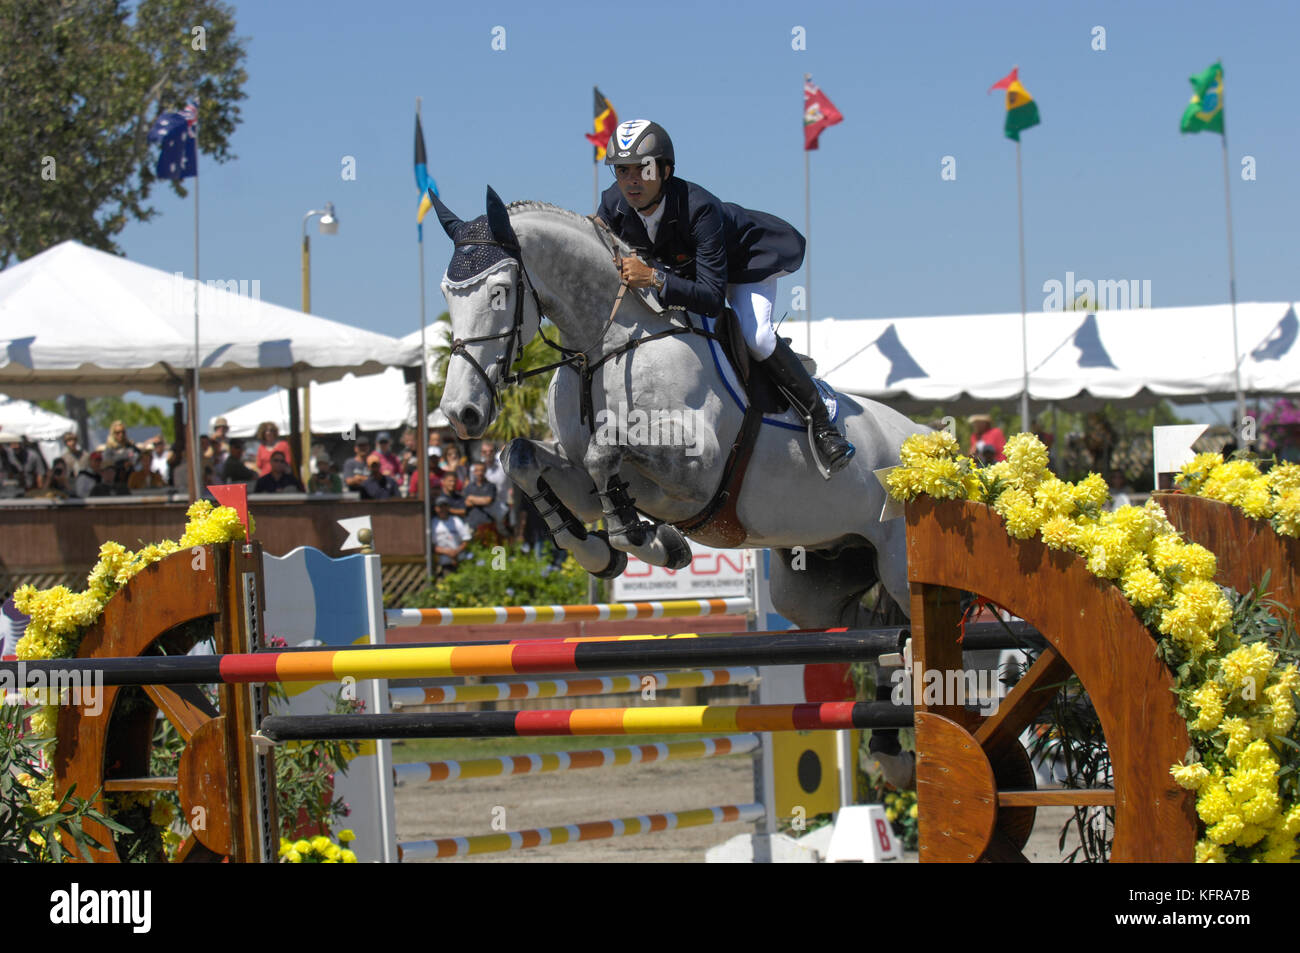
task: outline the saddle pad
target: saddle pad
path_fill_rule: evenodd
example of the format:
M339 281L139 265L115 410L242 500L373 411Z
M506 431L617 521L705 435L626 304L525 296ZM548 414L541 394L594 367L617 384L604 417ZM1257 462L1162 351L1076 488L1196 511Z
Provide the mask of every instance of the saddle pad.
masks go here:
M747 406L743 389L730 362L726 357L717 341L709 337L707 344L726 391L742 412ZM780 414L764 414L763 424L804 432L806 427L801 417L792 408ZM837 393L818 377L814 380L833 423L839 421ZM711 332L716 332L715 319L693 314L691 318L700 322L700 326Z

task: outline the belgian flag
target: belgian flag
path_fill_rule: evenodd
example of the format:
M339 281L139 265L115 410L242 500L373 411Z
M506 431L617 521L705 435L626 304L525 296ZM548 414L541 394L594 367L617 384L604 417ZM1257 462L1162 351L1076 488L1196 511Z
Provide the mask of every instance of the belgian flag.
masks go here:
M1018 142L1021 131L1041 123L1038 108L1032 97L1018 80L1018 66L1005 77L990 87L989 92L998 89L1006 89L1006 114L1005 133L1006 137Z
M593 133L584 136L597 149L594 161L599 162L605 158L609 139L618 125L618 117L613 106L597 87L593 87L594 96Z
M422 222L424 217L432 207L432 202L429 196L430 189L435 196L439 194L435 180L429 173L427 167L427 159L420 115L417 111L415 131L414 158L415 176L417 187L420 191L421 199L417 214L417 228L420 241L422 241Z

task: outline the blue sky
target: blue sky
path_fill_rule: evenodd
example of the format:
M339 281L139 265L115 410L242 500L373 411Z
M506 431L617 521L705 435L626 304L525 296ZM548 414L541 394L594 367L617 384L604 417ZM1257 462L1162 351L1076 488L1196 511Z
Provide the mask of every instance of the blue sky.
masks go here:
M803 229L802 76L808 71L846 118L825 133L812 159L813 317L872 317L1018 311L1014 144L1002 137L1003 98L984 92L1014 66L1040 107L1043 124L1022 134L1029 308L1041 308L1043 282L1066 277L1151 280L1154 306L1205 304L1228 300L1220 137L1180 135L1177 124L1191 91L1186 77L1223 58L1240 300L1295 300L1300 211L1300 138L1293 105L1300 100L1294 54L1300 7L1290 2L1083 2L1040 4L751 2L745 5L496 2L468 4L260 1L234 3L239 35L249 38L243 123L233 135L233 162L202 161L202 278L260 279L262 299L299 308L301 215L332 200L340 218L340 234L313 238L313 312L397 337L419 327L412 141L415 96L422 96L429 165L448 204L466 218L480 213L489 182L506 200L536 198L585 212L592 211L591 86L599 85L623 118L654 118L675 140L679 173L729 201L775 213ZM129 258L169 271L192 272L192 205L159 188L154 222L130 225L120 240ZM431 218L425 241L430 319L445 307L437 287L451 246ZM218 413L251 398L247 391L204 395L203 413ZM1254 156L1257 179L1240 179L1243 156ZM956 159L956 181L940 179L944 156ZM356 180L341 178L344 156L356 157ZM792 50L793 28L804 27L807 50ZM505 28L505 51L492 50L493 27ZM1093 50L1095 26L1105 28L1105 51ZM782 280L783 301L803 275Z

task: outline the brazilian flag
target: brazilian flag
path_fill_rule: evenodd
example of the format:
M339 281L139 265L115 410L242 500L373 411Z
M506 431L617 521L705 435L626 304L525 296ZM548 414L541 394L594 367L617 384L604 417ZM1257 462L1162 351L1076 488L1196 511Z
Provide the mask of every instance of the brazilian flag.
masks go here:
M1222 135L1224 131L1223 102L1223 72L1221 63L1217 62L1205 70L1190 77L1194 92L1181 120L1181 133L1194 133L1204 131L1216 132Z
M1006 119L1004 132L1007 138L1019 142L1020 131L1040 124L1040 119L1037 104L1018 79L1018 66L1008 75L990 87L989 93L995 89L1006 89Z

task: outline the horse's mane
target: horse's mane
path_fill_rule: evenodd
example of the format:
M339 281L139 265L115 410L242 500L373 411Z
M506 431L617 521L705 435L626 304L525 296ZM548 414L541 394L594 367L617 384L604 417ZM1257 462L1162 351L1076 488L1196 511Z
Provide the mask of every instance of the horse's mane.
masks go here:
M507 205L507 213L536 211L541 212L554 213L568 219L575 225L592 225L595 220L595 216L587 216L550 203L533 200L521 200L512 202ZM607 227L602 228L600 224L595 224L601 233L622 252L630 254L634 253L632 247L625 242Z

